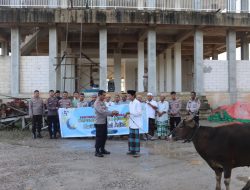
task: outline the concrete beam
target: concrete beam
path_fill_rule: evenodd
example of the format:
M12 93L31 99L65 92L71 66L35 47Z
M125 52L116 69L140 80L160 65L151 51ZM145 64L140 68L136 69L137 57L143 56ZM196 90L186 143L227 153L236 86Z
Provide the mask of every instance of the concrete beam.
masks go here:
M145 30L141 31L138 35L138 41L143 41L147 38L148 32L147 30Z
M29 35L28 40L21 44L21 54L25 56L25 55L29 55L30 52L34 49L41 39L42 38L46 36L47 34L48 36L48 28L44 28L44 29L39 30L34 33L30 36Z
M110 43L114 43L126 42L128 43L135 42L139 39L138 38L136 35L132 35L122 34L122 36L120 36L116 34L109 34L108 37L109 40L107 41ZM84 34L84 43L88 43L88 42L92 43L94 42L99 43L99 36L96 35ZM79 38L80 34L76 35L77 34L70 34L68 38L68 42L79 42Z
M188 38L193 35L194 31L195 30L190 30L192 31L187 31L176 36L175 43L180 43L187 39ZM167 48L167 49L171 49L171 48L175 47L175 44L171 44L173 45L169 45Z
M46 26L49 24L63 24L67 23L70 17L70 23L82 23L82 15L84 15L85 23L92 24L100 23L113 24L127 24L131 25L131 23L139 25L152 24L173 25L200 26L211 26L244 27L249 27L250 23L250 19L248 19L248 15L242 14L241 15L232 13L230 15L226 14L216 14L209 12L199 12L179 11L160 11L152 13L152 12L147 10L143 11L133 10L129 9L125 10L111 9L105 11L101 11L97 9L94 9L90 11L86 9L82 10L78 10L74 9L70 10L66 9L0 9L0 20L1 26L8 26L11 22L13 25L18 24L20 25L25 24L31 26L35 24L39 23L39 27L40 25Z

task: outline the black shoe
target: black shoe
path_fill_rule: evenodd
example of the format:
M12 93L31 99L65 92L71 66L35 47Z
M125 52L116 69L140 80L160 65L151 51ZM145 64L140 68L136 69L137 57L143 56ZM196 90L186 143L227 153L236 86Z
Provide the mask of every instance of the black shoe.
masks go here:
M35 139L36 139L36 134L33 133L32 138Z
M134 155L133 153L133 157L138 158L136 157L140 157L140 154L139 153L135 153Z
M39 133L37 136L37 138L42 138L41 134Z
M98 152L96 152L95 155L97 157L104 157L102 153Z
M128 153L127 151L127 155L134 155L136 153L134 152L129 151Z
M104 150L101 151L101 154L110 154L110 152L104 149Z

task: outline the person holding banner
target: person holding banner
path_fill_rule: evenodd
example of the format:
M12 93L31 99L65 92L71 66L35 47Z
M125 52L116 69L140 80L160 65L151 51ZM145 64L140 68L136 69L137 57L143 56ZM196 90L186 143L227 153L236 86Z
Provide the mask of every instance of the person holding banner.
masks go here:
M127 91L128 95L129 100L130 98L129 109L129 113L125 114L127 115L125 116L129 118L129 135L128 146L129 152L126 154L130 155L133 155L133 157L139 157L140 155L140 138L139 129L142 128L142 106L140 102L136 99L136 91L132 90L129 90Z
M41 130L42 126L43 118L45 110L44 107L44 103L42 99L41 97L40 99L40 95L38 90L36 90L34 91L34 95L31 99L29 103L29 115L32 119L32 127L33 139L40 138L42 138L41 134ZM38 134L36 132L37 130Z
M147 115L148 119L149 131L149 135L147 135L147 138L151 140L155 140L158 139L155 135L155 130L157 129L155 125L155 120L156 112L158 108L158 105L156 101L154 100L153 99L153 94L151 93L147 93L146 110Z
M118 115L118 112L116 111L108 111L108 109L106 105L105 104L105 99L106 93L104 90L100 90L98 93L98 97L94 104L94 106L96 117L95 123L96 133L96 142L95 147L96 149L95 156L99 157L103 157L104 154L110 154L110 152L105 149L105 145L107 138L107 117L110 116L114 116Z
M77 104L79 103L79 92L75 91L73 94L73 99L71 100L71 104L73 108L77 108Z
M54 90L50 90L49 93L49 97L46 102L46 106L48 111L47 115L48 127L50 139L55 139L57 138L56 135L58 131L58 109L59 105L58 100L54 95Z
M88 102L84 100L85 98L85 97L84 93L81 93L80 95L79 102L77 104L77 108L84 107L88 107Z
M92 101L88 102L88 107L94 107L94 104L97 98L97 96L98 95L94 94L91 96L91 100Z
M58 104L59 102L59 108L71 108L72 106L71 101L68 97L68 93L69 92L65 91L63 93L63 98L60 100L59 100Z
M166 139L167 137L168 131L169 133L168 126L168 116L169 104L166 100L165 102L165 96L166 95L162 94L160 96L160 101L158 103L158 107L156 120L157 128L157 135L159 139Z
M120 100L120 95L118 94L116 94L114 100L113 105L121 105Z
M111 100L111 96L112 95L108 94L106 96L106 102L105 103L107 107L113 106L114 104Z

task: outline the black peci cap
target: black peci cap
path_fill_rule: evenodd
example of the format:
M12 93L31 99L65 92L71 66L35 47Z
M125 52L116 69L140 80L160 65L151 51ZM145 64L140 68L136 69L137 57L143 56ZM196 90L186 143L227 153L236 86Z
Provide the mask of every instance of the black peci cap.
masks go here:
M129 90L128 89L127 94L131 94L129 95L135 96L136 95L136 91L132 90Z

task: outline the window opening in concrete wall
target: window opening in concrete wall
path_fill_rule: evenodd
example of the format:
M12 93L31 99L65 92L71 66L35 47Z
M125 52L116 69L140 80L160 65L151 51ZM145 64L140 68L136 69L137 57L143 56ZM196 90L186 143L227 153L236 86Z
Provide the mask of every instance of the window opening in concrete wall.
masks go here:
M241 0L236 0L236 12L240 13L241 11Z
M121 91L123 91L124 93L125 89L125 79L123 77L121 80Z
M0 55L3 56L3 51L2 46L3 48L2 42L0 42Z
M236 48L236 60L241 60L241 47L237 47L239 48ZM227 52L225 52L218 55L218 60L227 60ZM250 51L249 52L250 54Z

